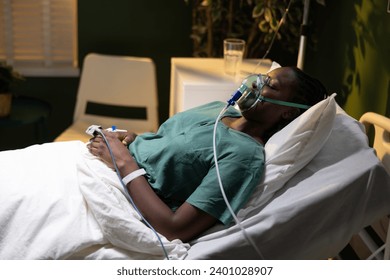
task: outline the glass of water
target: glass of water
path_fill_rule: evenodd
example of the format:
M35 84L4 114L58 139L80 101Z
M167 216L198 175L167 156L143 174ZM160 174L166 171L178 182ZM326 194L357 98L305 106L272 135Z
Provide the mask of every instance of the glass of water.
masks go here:
M241 65L245 49L245 41L240 39L229 38L224 40L224 69L226 74L236 77L240 70Z

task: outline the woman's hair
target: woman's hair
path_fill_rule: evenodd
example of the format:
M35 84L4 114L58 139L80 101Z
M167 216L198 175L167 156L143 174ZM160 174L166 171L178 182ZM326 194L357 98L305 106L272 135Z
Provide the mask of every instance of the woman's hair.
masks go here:
M295 74L297 79L297 84L296 93L291 101L297 103L303 104L311 106L327 98L328 94L326 89L322 83L317 79L307 74L297 67L294 66L289 68L291 68ZM301 113L303 112L301 109Z

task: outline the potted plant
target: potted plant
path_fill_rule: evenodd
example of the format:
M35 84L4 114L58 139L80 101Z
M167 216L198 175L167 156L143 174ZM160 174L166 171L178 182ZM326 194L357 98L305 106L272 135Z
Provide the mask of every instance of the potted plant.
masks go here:
M192 23L193 57L221 57L223 54L223 46L222 42L224 38L237 38L244 39L247 43L245 58L260 58L264 56L278 28L278 24L291 0L192 0ZM289 9L285 22L280 29L276 38L276 49L287 57L298 52L299 38L301 34L300 29L303 12L303 0L299 1L293 1ZM324 1L316 0L317 3L324 5ZM314 38L311 38L313 43L315 42ZM190 0L185 0L188 4Z
M13 97L12 87L17 83L25 79L18 72L14 70L12 66L4 62L0 62L0 117L8 117L11 111L12 95Z

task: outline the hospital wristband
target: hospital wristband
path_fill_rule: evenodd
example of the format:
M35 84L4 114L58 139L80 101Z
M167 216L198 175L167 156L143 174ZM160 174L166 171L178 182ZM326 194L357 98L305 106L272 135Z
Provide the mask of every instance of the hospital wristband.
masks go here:
M136 178L140 176L145 175L146 173L145 169L141 168L141 169L136 170L132 172L125 176L122 180L125 185L126 185Z

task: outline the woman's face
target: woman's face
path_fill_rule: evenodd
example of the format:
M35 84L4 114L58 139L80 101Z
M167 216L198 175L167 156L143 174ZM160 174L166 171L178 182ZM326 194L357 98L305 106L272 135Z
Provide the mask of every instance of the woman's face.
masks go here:
M294 94L297 84L295 74L291 68L278 68L268 73L267 83L264 86L262 90L262 95L265 97L277 100L286 101L290 101ZM296 112L295 108L274 104L267 102L257 102L257 104L251 109L241 114L248 120L260 123L269 127L271 127L277 123L284 119L289 119L291 114Z

